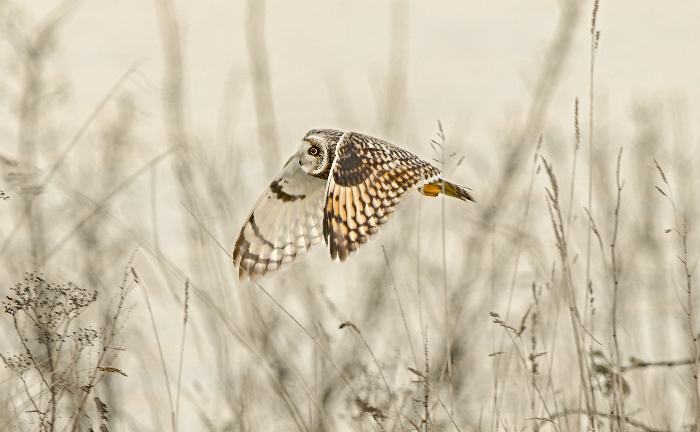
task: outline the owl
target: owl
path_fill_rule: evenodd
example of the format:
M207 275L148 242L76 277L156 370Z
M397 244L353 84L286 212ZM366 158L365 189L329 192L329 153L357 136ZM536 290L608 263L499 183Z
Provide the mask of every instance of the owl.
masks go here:
M465 201L475 201L470 189L443 180L438 168L408 151L379 139L359 133L323 129L309 131L302 140L301 147L285 164L280 174L273 180L254 206L240 232L233 251L234 265L239 267L239 279L260 277L293 261L323 239L329 248L331 258L343 261L374 235L392 216L398 204L408 192L417 189L424 195L434 197L441 193Z

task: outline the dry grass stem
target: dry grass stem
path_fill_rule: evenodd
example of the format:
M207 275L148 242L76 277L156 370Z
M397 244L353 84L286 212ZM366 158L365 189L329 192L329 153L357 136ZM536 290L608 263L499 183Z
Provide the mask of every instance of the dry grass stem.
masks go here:
M612 276L614 285L613 292L612 319L612 337L614 350L613 363L615 370L613 377L613 385L612 392L614 396L612 411L617 422L617 428L622 431L626 430L626 424L621 420L625 418L624 395L624 388L620 371L621 367L620 361L620 353L617 333L618 305L618 292L619 286L618 267L616 257L615 249L617 241L622 191L625 182L620 180L620 170L623 150L621 147L617 159L616 179L617 189L617 199L614 214L614 228L611 245Z

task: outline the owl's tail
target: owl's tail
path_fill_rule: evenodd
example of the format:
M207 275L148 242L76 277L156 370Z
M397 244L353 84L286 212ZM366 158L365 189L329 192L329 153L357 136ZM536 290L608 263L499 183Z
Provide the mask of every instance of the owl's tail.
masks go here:
M469 189L465 187L445 181L444 184L445 195L465 201L477 202ZM443 180L438 180L422 187L421 192L424 196L435 197L441 193L443 189Z

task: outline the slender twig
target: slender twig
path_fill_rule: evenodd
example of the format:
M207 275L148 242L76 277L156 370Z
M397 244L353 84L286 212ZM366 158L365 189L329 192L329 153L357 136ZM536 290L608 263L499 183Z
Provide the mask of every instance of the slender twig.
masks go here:
M621 366L619 369L621 373L639 369L647 368L652 367L670 367L694 365L693 364L695 360L691 358L687 359L679 360L657 361L649 362L634 358L630 359L631 364L626 366Z
M491 421L491 431L497 430L498 422L500 418L499 380L500 364L500 356L497 356L492 363L494 384L493 385L493 395ZM491 239L490 258L491 258L490 265L491 269L489 278L490 280L490 294L491 310L495 310L496 292L495 285L496 271L495 252L496 224L495 218L490 227L491 229L490 235ZM492 351L496 351L496 328L492 326L492 335L491 339L492 345Z
M688 263L688 249L687 245L688 231L686 216L684 211L682 223L680 220L679 213L676 206L672 188L664 172L656 160L654 160L657 169L667 189L668 193L657 186L656 188L671 204L674 216L675 224L675 229L665 231L668 232L674 232L681 238L682 256L679 258L683 265L684 274L686 281L687 305L683 305L687 319L688 329L688 334L690 338L691 346L693 381L694 381L693 392L693 403L695 430L700 429L700 396L699 377L700 363L698 345L698 333L695 322L692 293L692 271Z
M452 381L452 356L451 352L452 340L450 329L449 316L447 277L446 238L446 219L445 202L446 198L445 189L445 181L441 181L442 192L441 203L441 237L442 259L443 296L444 310L445 351L445 358L450 399L450 412L454 415L454 387ZM446 160L447 156L446 151L447 144L445 134L441 122L438 120L438 135L441 141L441 150L442 166L443 176L446 171ZM442 383L442 374L439 382ZM440 395L440 387L437 394Z
M50 340L50 336L47 335L45 345L49 370L50 385L48 389L50 394L50 398L49 409L51 414L51 418L49 423L51 432L54 432L57 412L57 398L56 400L57 393L55 376L57 361L59 359L54 359L52 343ZM41 331L46 331L42 329Z
M619 283L617 263L615 250L617 239L619 223L619 215L621 203L621 194L624 183L620 179L620 175L621 159L623 150L621 147L617 159L616 179L617 191L617 199L614 214L614 228L611 246L612 275L614 284L612 314L612 336L614 348L614 352L613 365L615 369L612 376L613 406L612 412L620 430L625 430L625 425L621 418L625 418L624 399L624 391L621 374L619 373L620 367L620 356L619 345L617 335L617 320L618 298Z
M427 334L427 327L426 332L424 340L424 349L425 373L424 371L425 377L423 381L424 396L423 401L423 405L425 416L423 419L423 424L425 432L428 432L431 423L430 416L431 409L429 407L429 402L431 391L431 370L429 360L429 354Z
M693 373L694 385L693 389L695 414L695 430L700 429L700 399L699 378L698 376L700 367L698 357L698 331L695 322L692 293L692 285L691 281L692 273L688 265L688 254L687 239L688 235L687 226L687 222L684 214L682 243L683 247L683 257L682 261L686 278L687 296L687 312L689 333L692 344L691 351L693 358Z

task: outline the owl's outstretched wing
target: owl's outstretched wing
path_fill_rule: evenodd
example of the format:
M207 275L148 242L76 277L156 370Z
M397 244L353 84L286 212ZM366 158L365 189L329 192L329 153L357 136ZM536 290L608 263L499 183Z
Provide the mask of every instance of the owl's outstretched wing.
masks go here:
M441 173L439 169L409 152L384 141L357 133L347 132L337 145L336 155L326 187L323 226L324 239L329 246L331 257L344 261L350 253L358 249L390 219L397 205L408 191L439 178Z
M271 183L269 187L263 194L253 208L240 232L233 251L234 265L239 266L239 279L254 278L278 269L283 265L292 261L298 256L306 252L311 246L320 242L323 215L324 193L327 181L306 174L301 168L295 155L288 161L283 170Z

